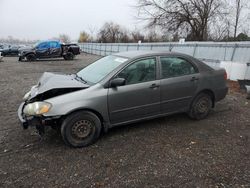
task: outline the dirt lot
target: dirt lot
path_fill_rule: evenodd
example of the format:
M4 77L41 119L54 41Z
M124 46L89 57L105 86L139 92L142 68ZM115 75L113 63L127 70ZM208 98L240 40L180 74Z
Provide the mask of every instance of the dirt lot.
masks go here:
M181 114L112 129L106 134L101 137L97 143L89 147L81 149L73 149L65 146L59 134L53 130L49 130L43 140L31 129L25 132L19 124L16 112L24 94L35 84L44 71L73 73L99 57L88 55L81 55L74 61L55 60L39 61L32 63L23 62L19 64L16 57L7 57L4 62L0 62L0 167L0 187L250 187L250 101L246 101L244 94L231 91L227 98L219 103L211 114L206 120L198 121L192 121L185 114Z

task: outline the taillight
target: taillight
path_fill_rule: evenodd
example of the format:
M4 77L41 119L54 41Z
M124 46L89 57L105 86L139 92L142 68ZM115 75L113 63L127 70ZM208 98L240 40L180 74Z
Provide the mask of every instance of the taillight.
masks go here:
M227 72L225 70L224 75L224 80L227 80Z

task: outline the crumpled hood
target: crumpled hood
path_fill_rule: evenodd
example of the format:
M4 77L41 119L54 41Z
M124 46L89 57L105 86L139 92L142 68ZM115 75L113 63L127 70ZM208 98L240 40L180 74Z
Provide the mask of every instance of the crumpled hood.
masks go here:
M31 88L31 90L30 99L31 99L40 94L46 92L50 90L57 89L82 88L82 89L87 88L90 86L74 78L77 76L73 75L59 74L47 72L45 72L41 77L38 82L37 86Z

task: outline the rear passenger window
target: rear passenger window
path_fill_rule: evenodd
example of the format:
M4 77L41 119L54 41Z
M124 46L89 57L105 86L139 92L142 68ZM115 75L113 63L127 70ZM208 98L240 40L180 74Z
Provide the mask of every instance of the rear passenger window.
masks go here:
M190 63L186 60L182 58L172 57L162 57L160 58L161 62L161 66L162 74L161 78L168 78L181 76L193 74L197 72L196 68Z
M59 46L58 42L50 42L50 48L59 48Z

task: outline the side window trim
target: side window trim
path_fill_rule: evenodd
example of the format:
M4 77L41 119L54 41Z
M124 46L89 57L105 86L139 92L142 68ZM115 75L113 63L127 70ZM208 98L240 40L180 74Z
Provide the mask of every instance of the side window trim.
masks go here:
M160 79L166 79L178 77L182 77L180 76L171 77L167 78L164 78L162 74L162 67L161 58L177 58L185 60L187 62L193 66L195 70L195 71L194 75L195 74L199 73L199 70L197 66L189 59L179 55L170 55L164 56L164 55L162 56L158 56L159 62L160 76L159 74ZM186 75L181 75L184 76L188 76ZM193 74L188 74L191 75Z

